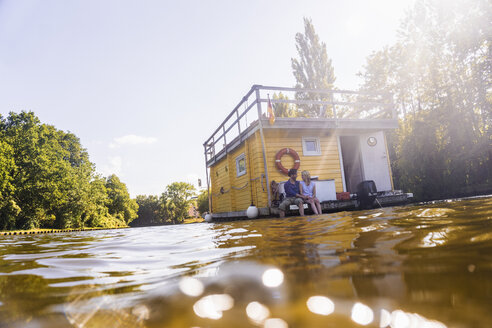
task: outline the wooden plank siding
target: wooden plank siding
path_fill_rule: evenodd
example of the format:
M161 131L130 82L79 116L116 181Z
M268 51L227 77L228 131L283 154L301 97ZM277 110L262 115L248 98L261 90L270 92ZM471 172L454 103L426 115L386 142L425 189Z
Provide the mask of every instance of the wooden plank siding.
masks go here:
M288 176L285 175L278 170L275 163L275 156L280 149L288 147L293 149L299 154L300 160L300 164L298 180L301 179L300 172L304 170L308 170L312 176L317 176L321 179L334 179L337 192L343 191L343 187L338 148L337 137L333 134L326 134L326 130L279 130L275 131L267 130L265 136L268 169L269 173L270 181L274 180L278 182L287 180ZM321 156L303 156L302 137L317 137L320 140ZM294 161L292 157L285 154L282 158L282 165L288 169L294 167Z
M257 131L232 152L210 168L212 197L212 212L216 213L245 211L252 202L259 208L268 206L268 198L266 182L260 133ZM321 179L334 179L337 193L343 191L342 175L340 166L338 145L336 136L323 130L271 130L265 129L264 133L268 172L270 183L273 179L278 182L285 181L289 178L276 168L275 157L279 150L286 147L294 149L300 156L299 180L301 179L300 174L301 170L308 170L312 176L317 176ZM320 140L321 156L303 156L302 137L318 137ZM244 152L246 163L246 175L236 177L236 158ZM282 159L282 164L288 169L294 166L294 159L286 154ZM222 186L225 193L219 193Z
M212 211L216 213L246 210L251 203L251 187L247 149L247 141L230 153L218 163L211 167L212 201ZM237 177L236 164L236 158L244 153L246 156L246 174ZM225 193L220 193L222 187Z

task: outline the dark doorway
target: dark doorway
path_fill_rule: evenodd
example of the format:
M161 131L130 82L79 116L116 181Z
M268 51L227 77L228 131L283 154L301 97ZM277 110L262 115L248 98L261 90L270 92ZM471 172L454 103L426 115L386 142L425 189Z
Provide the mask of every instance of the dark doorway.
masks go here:
M360 147L359 140L359 136L340 136L340 143L345 177L346 187L348 192L355 193L357 190L357 184L363 181L363 175L361 159Z

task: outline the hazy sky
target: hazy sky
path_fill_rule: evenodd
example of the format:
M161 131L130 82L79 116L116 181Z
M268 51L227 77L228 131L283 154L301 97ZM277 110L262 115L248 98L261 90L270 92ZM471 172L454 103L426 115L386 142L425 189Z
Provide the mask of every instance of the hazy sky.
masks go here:
M162 193L167 185L175 181L184 181L196 184L198 177L205 181L203 144L253 84L292 86L296 83L291 71L291 58L296 57L295 34L303 31L303 17L310 17L321 40L326 43L328 55L332 60L337 80L335 84L340 89L356 89L359 82L355 75L363 66L370 53L394 42L402 15L415 0L327 0L321 1L211 0L141 1L107 0L0 0L0 113L5 116L10 111L31 110L44 122L78 136L98 171L106 176L115 172L127 185L131 195Z

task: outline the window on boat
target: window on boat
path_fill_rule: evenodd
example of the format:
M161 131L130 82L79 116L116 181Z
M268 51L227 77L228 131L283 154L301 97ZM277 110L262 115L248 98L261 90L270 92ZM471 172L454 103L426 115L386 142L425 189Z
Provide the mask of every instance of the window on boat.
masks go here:
M245 154L243 153L236 158L236 169L237 177L241 176L245 174L246 174L246 165Z
M302 139L303 155L306 156L317 156L321 155L320 141L319 138L315 137L303 137Z

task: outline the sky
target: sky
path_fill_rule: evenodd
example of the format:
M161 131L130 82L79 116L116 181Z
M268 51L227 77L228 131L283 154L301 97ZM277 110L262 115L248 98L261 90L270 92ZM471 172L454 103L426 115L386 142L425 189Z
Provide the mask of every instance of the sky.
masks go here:
M254 84L291 87L295 84L290 59L297 57L294 34L304 31L303 17L311 18L320 40L325 43L335 71L335 87L354 91L360 84L356 74L362 70L367 56L395 42L398 28L406 10L413 4L415 0L247 0L181 0L177 1L125 0L0 0L0 114L6 116L10 112L33 111L42 122L73 133L79 138L99 173L105 176L116 174L127 186L131 195L160 195L171 182L184 181L196 185L199 178L205 182L204 143Z

